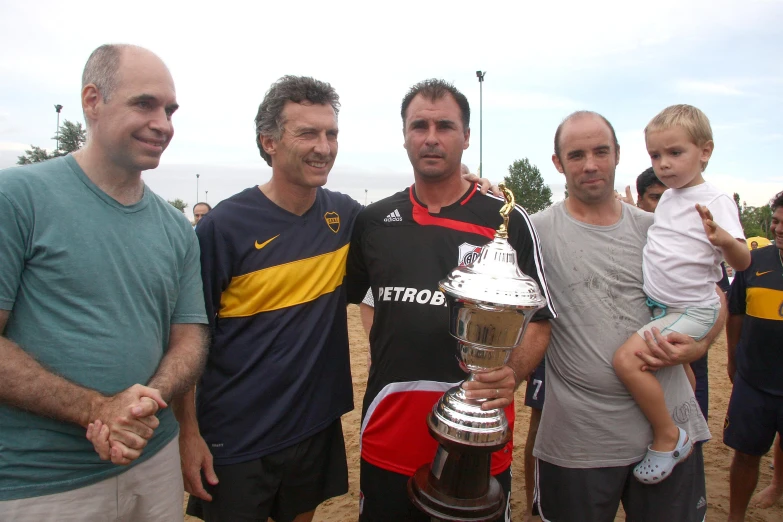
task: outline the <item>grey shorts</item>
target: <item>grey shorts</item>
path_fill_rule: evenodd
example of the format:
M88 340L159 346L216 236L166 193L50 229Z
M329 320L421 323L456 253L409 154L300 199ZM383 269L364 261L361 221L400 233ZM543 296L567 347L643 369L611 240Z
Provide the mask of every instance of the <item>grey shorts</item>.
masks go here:
M582 469L562 467L537 459L534 499L534 514L540 514L542 522L614 522L621 501L625 510L628 522L701 522L705 520L707 504L702 444L696 443L691 456L676 467L669 478L659 484L647 485L638 482L633 476L632 471L636 464L618 467Z
M683 309L661 308L661 304L648 299L648 305L651 309L653 320L638 330L639 335L644 339L644 332L649 331L654 327L658 328L663 336L674 331L691 337L698 341L706 335L714 325L720 312L720 305L701 307L688 307Z
M181 472L178 440L176 436L154 456L118 475L82 488L55 494L0 502L0 519L4 522L35 522L48 521L71 522L116 520L154 522L174 522L183 520L183 484Z

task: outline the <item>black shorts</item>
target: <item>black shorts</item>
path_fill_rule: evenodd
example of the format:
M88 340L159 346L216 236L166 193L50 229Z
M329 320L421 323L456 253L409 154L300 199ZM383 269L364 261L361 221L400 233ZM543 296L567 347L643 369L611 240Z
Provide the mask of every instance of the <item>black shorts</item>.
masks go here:
M708 419L709 401L708 370L708 351L703 357L691 363L690 366L694 374L696 381L695 398L706 421Z
M759 390L750 385L736 372L727 414L724 423L724 444L742 453L757 456L763 455L769 451L774 440L775 432L783 434L783 397L769 394ZM780 447L783 448L783 440Z
M705 518L707 506L702 444L694 444L694 450L690 457L676 466L669 478L655 485L642 484L634 478L632 471L636 464L619 467L581 469L577 468L565 468L537 459L534 514L540 514L542 521L614 522L621 501L625 510L628 522L702 522Z
M362 459L360 466L360 522L430 522L430 517L417 509L408 498L407 490L408 476L396 473L371 465ZM507 470L495 476L503 489L506 499L506 510L504 515L495 522L511 522L510 500L511 480L511 466Z
M525 405L539 410L543 410L545 395L545 360L543 360L536 368L531 376L529 376L527 383L525 397Z
M339 418L324 430L292 446L249 462L214 467L219 480L218 486L211 486L202 478L205 488L213 497L212 502L207 502L190 495L186 513L209 522L246 522L271 519L277 522L290 522L299 514L312 511L326 499L348 493L348 476L346 455L341 423Z

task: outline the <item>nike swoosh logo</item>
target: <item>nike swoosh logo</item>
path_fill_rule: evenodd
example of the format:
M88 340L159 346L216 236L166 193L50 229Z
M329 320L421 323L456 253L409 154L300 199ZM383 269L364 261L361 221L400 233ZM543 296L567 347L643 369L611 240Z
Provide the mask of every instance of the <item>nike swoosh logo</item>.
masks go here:
M260 250L266 246L279 236L279 234L262 243L260 243L257 241L255 241L255 248Z
M771 270L763 272L758 272L757 270L756 275L757 277L760 276L764 275L773 271Z

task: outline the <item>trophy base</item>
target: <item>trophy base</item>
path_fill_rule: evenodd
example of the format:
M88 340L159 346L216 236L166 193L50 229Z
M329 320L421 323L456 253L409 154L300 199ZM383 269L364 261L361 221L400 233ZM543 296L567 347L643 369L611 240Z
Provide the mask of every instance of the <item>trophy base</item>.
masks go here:
M437 520L452 522L491 522L501 517L505 508L505 495L498 481L490 475L491 451L455 445L442 439L432 464L427 464L418 469L408 482L407 488L409 497L416 508Z
M460 498L449 495L437 489L429 464L418 469L408 483L408 495L414 505L421 511L434 519L446 522L491 522L502 518L506 504L504 493L498 481L493 477L489 477L488 489L485 495L477 498Z

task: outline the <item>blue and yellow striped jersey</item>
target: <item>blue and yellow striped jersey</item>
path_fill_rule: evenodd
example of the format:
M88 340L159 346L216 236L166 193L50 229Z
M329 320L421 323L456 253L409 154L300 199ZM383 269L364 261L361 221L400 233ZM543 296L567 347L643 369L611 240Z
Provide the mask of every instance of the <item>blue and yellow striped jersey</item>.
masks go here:
M319 188L314 205L301 217L276 206L255 186L220 203L200 221L197 231L200 244L206 306L213 337L208 362L197 390L197 411L200 429L218 464L225 465L251 460L289 446L314 434L353 408L348 346L345 290L343 282L351 231L361 205L346 195Z

